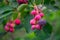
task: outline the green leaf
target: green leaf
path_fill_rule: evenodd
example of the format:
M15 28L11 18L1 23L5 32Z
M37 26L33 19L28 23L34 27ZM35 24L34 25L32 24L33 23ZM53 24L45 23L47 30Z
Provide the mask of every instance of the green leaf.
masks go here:
M15 20L17 18L18 14L18 12L14 11L12 15L13 20Z
M0 7L0 14L4 13L5 12L12 11L14 9L12 7L8 6L2 6L4 7Z
M28 33L25 37L25 40L30 39L28 40L32 40L36 37L34 32L30 32L32 33Z
M15 30L18 30L22 28L23 26L22 22L20 25L16 25L15 28Z
M34 30L35 36L36 36L35 40L44 40L50 36L48 35L42 30Z
M10 2L12 3L8 6L14 7L12 8L17 8L18 7L18 3L16 2Z
M4 25L2 26L5 26L7 22L7 19L3 20L2 24Z
M20 12L22 12L27 6L27 4L20 4L22 5L18 6L17 10Z
M51 9L47 10L49 9L45 9L44 11L45 17L46 20L52 23L54 21L56 17L56 12Z
M41 0L35 0L35 3L38 5L43 1Z
M22 12L21 13L21 17L23 17L23 18L27 16L29 13L28 9L26 9Z
M4 14L1 16L0 17L1 21L3 19L2 23L4 27L8 21L9 20L12 13L13 12L9 12L5 14Z
M48 34L51 34L53 26L52 28L52 25L47 22L45 26L43 27L43 31Z
M58 33L60 30L60 10L59 10L57 11L56 12L56 16L55 21L54 21L56 25L55 28L56 32Z
M15 2L17 0L7 0L10 2Z
M15 40L22 40L20 39L22 38L19 37L15 38Z
M8 12L10 13L7 13L3 15L0 16L0 20L1 19L8 16L12 14L12 12Z
M45 5L46 4L48 4L52 1L50 0L44 0Z
M30 32L32 33L27 34L27 38L28 37L33 39L35 36L34 32Z
M31 15L27 15L24 19L23 24L25 26L23 26L25 29L28 34L31 30L30 20L33 18Z

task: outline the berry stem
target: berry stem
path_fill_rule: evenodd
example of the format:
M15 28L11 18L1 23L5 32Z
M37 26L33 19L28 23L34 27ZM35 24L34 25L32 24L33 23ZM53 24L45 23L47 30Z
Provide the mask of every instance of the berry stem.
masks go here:
M21 14L19 11L17 18L19 19Z
M36 4L34 4L34 8L37 12L37 14L39 14L38 9Z

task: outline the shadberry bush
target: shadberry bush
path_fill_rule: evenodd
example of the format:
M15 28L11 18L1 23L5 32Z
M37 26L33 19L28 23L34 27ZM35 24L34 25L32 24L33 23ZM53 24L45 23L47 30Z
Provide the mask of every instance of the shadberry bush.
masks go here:
M0 0L0 40L10 40L8 39L13 40L59 40L60 38L60 32L59 34L60 30L59 32L60 28L60 8L59 4L60 6L60 1L58 0Z

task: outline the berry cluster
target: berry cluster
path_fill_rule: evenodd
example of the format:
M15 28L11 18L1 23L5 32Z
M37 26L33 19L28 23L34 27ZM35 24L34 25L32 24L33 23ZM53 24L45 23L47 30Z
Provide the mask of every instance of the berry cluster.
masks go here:
M17 0L18 4L28 4L28 0Z
M34 18L30 20L30 24L32 25L31 28L33 31L34 29L41 30L42 29L42 25L45 25L46 23L46 21L42 19L44 15L44 13L43 12L39 12L39 11L34 9L34 10L31 11L31 15L35 16L34 17Z
M15 24L18 25L22 22L18 19L17 19L13 21L10 21L6 24L4 29L6 30L4 31L10 32L14 32L14 28Z

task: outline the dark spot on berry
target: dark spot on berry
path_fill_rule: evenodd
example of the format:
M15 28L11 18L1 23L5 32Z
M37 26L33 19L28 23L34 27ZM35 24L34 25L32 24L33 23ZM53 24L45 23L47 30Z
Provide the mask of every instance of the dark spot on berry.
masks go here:
M46 20L40 19L42 20L39 20L38 24L42 26L45 26L46 24Z

